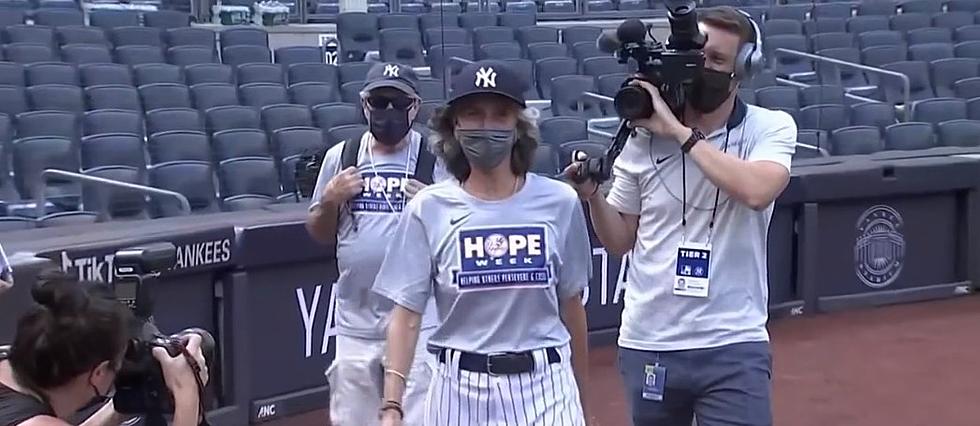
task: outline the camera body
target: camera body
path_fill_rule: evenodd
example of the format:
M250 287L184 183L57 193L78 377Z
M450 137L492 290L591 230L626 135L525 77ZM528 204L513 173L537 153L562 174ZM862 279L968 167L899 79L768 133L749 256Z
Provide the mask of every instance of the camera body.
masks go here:
M637 19L626 20L617 28L615 36L604 34L597 40L600 50L613 51L620 63L636 62L640 77L628 78L614 97L614 107L622 120L615 136L605 155L600 158L585 158L583 153L575 153L575 160L583 162L580 168L572 177L573 182L582 183L590 179L598 183L606 182L611 176L613 163L623 149L633 131L627 123L631 120L650 118L654 113L651 96L644 88L629 84L636 78L647 81L657 88L665 102L676 115L685 104L687 91L702 71L704 63L703 50L707 37L699 30L694 0L667 0L668 18L671 29L671 34L666 45L648 36L649 30L643 22Z
M616 37L621 45L615 53L621 63L627 63L631 60L635 61L642 79L657 87L668 106L675 112L684 105L686 90L700 73L704 63L703 49L706 41L705 35L699 30L694 0L676 1L669 0L665 2L668 9L668 18L671 29L671 34L666 44L659 42L651 37L647 40L648 31L646 25L636 19L625 20L616 30ZM631 78L624 85L615 96L614 105L618 115L625 120L649 118L653 113L650 96L643 88L630 85Z
M176 262L176 247L171 243L155 243L119 250L115 256L112 289L118 300L132 309L134 313L134 320L130 327L130 337L120 370L115 381L114 409L121 414L146 416L148 424L165 414L172 414L174 410L173 396L167 387L160 364L152 354L152 350L157 347L165 348L171 357L182 356L185 339L190 334L198 334L202 340L202 348L207 364L211 363L215 346L214 338L205 330L193 328L171 335L163 335L153 322L153 310L152 283L162 272L173 267Z

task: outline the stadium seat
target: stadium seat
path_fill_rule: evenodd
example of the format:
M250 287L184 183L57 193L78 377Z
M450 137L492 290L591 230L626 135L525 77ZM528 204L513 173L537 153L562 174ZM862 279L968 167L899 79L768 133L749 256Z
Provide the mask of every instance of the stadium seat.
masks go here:
M82 138L80 148L82 169L88 169L105 166L127 166L141 169L145 167L145 159L143 147L144 143L141 137L136 134L109 133L92 135Z
M425 60L422 49L422 41L421 36L418 31L404 28L394 28L390 29L384 29L379 32L379 45L381 60L387 62L392 62L399 63L411 66L425 66Z
M214 49L201 46L179 46L167 48L167 59L169 63L181 66L186 66L200 64L217 63L217 58Z
M82 186L82 196L83 204L87 210L96 211L103 217L111 220L144 219L148 217L146 196L141 193L120 188L101 185L86 184ZM106 166L83 170L83 174L90 176L127 183L145 185L145 176L142 170L135 167L121 166Z
M821 62L817 62L817 69L818 81L829 83L839 83L841 86L849 88L856 87L867 87L869 82L865 73L860 70L844 67L838 67L832 64ZM861 54L859 50L855 48L835 48L821 50L817 52L818 55L854 63L861 63Z
M282 190L276 175L276 165L272 159L265 157L242 157L222 161L218 167L218 177L220 184L222 198L226 198L241 195L261 195L274 198L281 194Z
M853 34L840 32L842 33L823 33L810 36L810 40L813 51L818 52L825 49L836 48L849 48L854 46L855 42Z
M534 158L530 170L533 173L537 173L551 178L559 172L558 148L554 146L545 144L543 145L539 145L535 152Z
M872 31L883 31L890 30L890 23L887 16L873 15L858 15L847 19L847 31L856 34Z
M56 137L31 137L18 139L12 142L11 157L15 186L22 199L32 199L36 197L34 182L39 181L42 170L51 169L56 169L74 172L79 170L78 152L73 147L73 142L68 139Z
M811 11L810 16L812 19L823 20L830 18L847 18L851 17L854 10L853 4L848 2L834 2L830 3L815 3Z
M184 71L186 83L190 86L205 83L222 83L233 84L235 80L232 69L229 65L214 63L197 64L184 67Z
M876 46L866 47L861 50L862 63L869 66L878 67L888 64L905 61L908 55L907 48L903 45L878 45Z
M890 125L885 128L885 143L884 148L887 150L918 150L932 148L938 145L937 139L931 124L918 122L903 122Z
M813 35L827 33L847 32L847 20L843 18L821 18L817 20L809 20L804 22L804 32L808 35ZM887 30L887 23L885 27Z
M836 128L830 132L831 147L830 151L835 155L849 155L870 154L884 150L884 143L881 138L878 127L868 126L851 126Z
M601 33L601 28L589 26L572 26L562 29L561 34L562 42L570 46L572 46L579 42L588 42L595 43Z
M937 124L937 128L939 136L939 141L942 146L963 147L975 147L980 146L980 121L965 119L952 119Z
M252 83L239 86L239 94L242 104L258 108L269 105L287 103L289 103L289 97L285 88L282 84L264 83Z
M35 43L23 43L19 42L4 45L4 58L10 61L25 64L40 62L52 62L57 60L51 48L47 45Z
M857 104L851 106L850 121L852 125L867 126L875 126L880 129L884 129L893 124L897 123L895 107L891 104L876 102L865 102Z
M363 82L366 78L368 72L373 65L372 63L366 62L355 62L353 63L343 63L338 66L339 83L342 84L354 81L359 81Z
M430 28L425 31L425 44L428 49L438 46L454 44L459 44L472 45L472 38L470 32L464 29L455 27L446 27L442 28Z
M17 134L19 138L42 137L59 137L67 139L74 143L79 140L80 134L78 118L74 113L66 111L46 110L38 110L20 113L16 116Z
M26 90L32 110L54 110L71 112L76 114L80 114L86 110L82 89L79 86L58 84L47 84L27 87Z
M881 68L902 73L909 77L910 91L910 101L936 97L930 81L928 63L920 61L904 61L883 65ZM879 86L879 90L883 92L884 99L888 102L895 103L901 103L902 99L900 87L895 80L890 79L882 82Z
M566 44L554 42L539 42L526 45L527 57L533 61L550 58L563 58L570 57L570 47Z
M577 116L587 118L598 118L602 116L602 112L598 104L594 101L581 99L584 92L595 92L595 80L592 76L574 75L557 76L551 80L551 87L552 96L551 100L552 112L555 116ZM579 104L581 100L581 110Z
M451 44L447 45L436 45L428 49L426 59L431 70L432 77L440 79L445 77L448 68L450 75L455 75L462 68L463 64L456 62L449 63L449 58L456 57L472 61L474 58L474 51L472 45L458 45Z
M577 61L571 58L549 58L540 60L535 63L535 76L538 89L542 99L551 99L551 82L552 78L563 75L575 74L578 66Z
M559 43L559 30L553 27L535 26L529 26L516 29L516 38L522 45L527 46L536 43L540 43L544 42L555 43Z
M180 11L170 10L158 10L154 11L148 11L143 14L144 21L146 26L164 29L189 27L190 23L190 16L186 13Z
M109 109L97 109L86 112L82 119L83 136L112 133L122 133L135 134L142 137L144 133L144 128L142 114L138 112L129 110Z
M477 27L472 30L473 36L473 44L479 46L493 43L512 42L516 41L514 30L509 27L503 27L490 26L486 27Z
M191 108L192 104L188 87L182 84L166 83L157 83L140 86L138 88L143 104L144 110L148 112L160 108Z
M23 64L8 62L0 62L0 85L9 85L22 87L26 85L26 78Z
M368 129L367 125L359 124L350 124L348 125L344 125L333 127L327 130L327 140L329 145L332 146L338 143L355 138L360 138Z
M792 35L803 35L803 22L798 20L790 19L771 19L766 21L765 20L763 35L765 37L770 36L787 34Z
M890 18L890 27L892 31L906 32L921 28L929 28L932 24L930 14L910 12L903 12L903 13L895 15Z
M198 27L185 27L183 28L173 28L169 29L165 32L165 36L168 46L174 47L181 46L198 46L215 49L216 45L216 37L215 32L206 28Z
M355 105L342 103L333 103L315 106L312 110L316 125L322 129L325 130L345 125L364 124L365 118L362 109Z
M942 12L943 4L941 0L908 0L901 3L899 7L903 15L904 14L918 13L929 14L939 13Z
M29 110L26 93L22 86L6 85L0 85L0 99L4 99L0 106L0 113L5 114L9 117L13 117L22 112Z
M131 27L119 27L108 30L110 40L116 47L127 46L152 46L160 48L164 48L163 34L162 30L158 28L135 26Z
M115 84L133 86L133 78L130 67L122 64L104 63L82 64L79 68L83 86L110 85Z
M963 99L953 98L934 98L916 101L911 104L911 121L924 122L935 124L943 121L957 119L967 119L967 110L966 103Z
M338 62L356 62L363 61L367 52L372 51L378 51L380 47L378 32L378 20L377 15L360 12L347 12L336 15L336 25L340 49L338 58Z
M800 108L799 89L792 86L772 86L755 90L755 97L758 105L765 108L787 108L796 110Z
M57 37L59 44L64 45L80 44L81 45L96 45L109 46L111 45L105 33L101 28L89 26L80 25L60 26L56 28Z
M289 97L293 103L311 107L322 104L334 102L339 100L339 94L335 85L324 83L319 83L310 82L306 83L300 83L292 84L288 87Z
M912 45L908 47L908 58L912 61L932 62L941 59L954 57L953 45L949 43L928 43L922 44Z
M147 150L151 164L157 164L175 161L211 161L211 149L207 135L202 131L176 130L169 131L159 131L151 134L147 142Z
M294 104L276 104L266 106L262 108L260 113L264 129L271 134L280 129L291 127L309 127L313 126L313 117L311 112L307 106Z
M507 59L503 61L511 66L515 73L516 74L523 77L529 83L525 91L524 96L526 100L535 100L539 99L537 90L533 83L534 79L533 73L534 71L534 64L532 61L525 59Z
M508 27L518 30L522 28L532 27L537 24L537 20L536 16L537 8L533 1L523 1L519 2L510 2L506 5L507 11L498 15L498 25Z
M223 130L240 129L260 129L261 120L258 110L252 107L237 105L228 105L226 106L218 106L205 110L205 119L208 132L212 134Z
M500 60L505 59L520 59L522 55L521 47L518 43L513 41L511 42L507 42L491 43L477 46L476 54L475 56L477 60L488 59L496 59Z
M223 47L241 46L243 45L264 47L268 48L269 44L268 39L268 32L258 28L239 27L224 30L220 32L220 42Z
M61 47L61 57L65 62L77 64L100 63L111 63L113 59L112 54L108 47L103 45L87 44L69 44Z
M74 25L84 25L84 16L79 10L65 9L53 9L40 9L35 12L33 17L35 25L39 25L55 27Z
M262 156L271 158L271 152L267 137L265 132L257 129L229 129L215 132L211 137L213 159L218 162L233 158Z
M162 108L151 110L146 113L146 134L151 138L157 133L176 131L203 132L205 129L200 113L196 110L189 108Z
M144 64L132 67L136 81L136 85L140 86L157 83L161 83L184 84L184 79L181 67L171 64L160 63L158 64Z
M822 104L807 106L800 108L799 123L799 127L805 129L811 129L827 131L829 132L835 129L839 129L849 125L849 116L847 107L840 104Z
M409 14L402 14L393 13L389 14L381 15L378 18L378 25L379 29L389 29L393 28L412 29L418 32L419 30L419 21L416 16Z
M213 173L209 163L197 161L180 161L174 162L157 164L149 167L149 183L154 187L177 192L187 197L193 214L197 214L214 212L219 210L213 180ZM180 215L179 206L174 199L159 197L154 197L150 203L155 217L166 217Z
M966 78L955 81L953 88L954 96L965 99L972 99L980 97L980 77L974 77L970 78ZM942 96L949 96L948 93Z
M932 84L938 97L949 97L958 96L954 86L958 81L977 77L980 73L980 60L969 58L946 58L930 62L930 74L932 78ZM973 96L961 96L967 98Z
M945 28L922 28L910 31L906 35L906 39L909 45L932 43L952 43L953 39L952 30Z
M39 25L14 25L5 28L5 42L9 44L20 43L28 43L41 45L47 47L51 47L55 46L55 41L54 30L50 27Z
M139 113L143 112L142 102L138 91L134 87L126 85L97 85L85 87L85 92L87 105L89 110L111 109L131 111Z
M954 38L956 42L969 41L973 41L980 40L980 25L975 24L973 25L969 25L963 26L956 28L954 34Z
M587 122L583 119L575 117L549 117L551 118L542 119L539 124L542 140L546 144L557 146L568 142L588 139L588 135Z
M283 84L285 79L282 67L278 64L264 63L251 63L237 66L237 81L240 85L252 83L266 83Z
M815 85L799 89L799 98L801 102L801 106L805 106L823 104L844 104L845 100L843 87L834 85Z
M58 62L52 62L48 63L36 63L30 64L24 67L27 79L27 84L32 86L37 85L49 84L80 85L80 79L77 68L73 64Z
M334 65L323 63L304 63L289 65L287 73L289 84L302 83L308 82L315 83L326 83L334 86L338 86L339 76L338 68Z
M906 44L903 36L900 32L888 30L876 30L859 33L858 36L859 45L862 49L870 47L886 45L890 46L894 45L903 46Z
M252 45L235 45L222 48L222 63L234 66L250 63L271 63L271 53L267 47Z
M115 62L132 66L143 64L162 63L166 62L162 49L155 46L132 45L117 47L114 50Z
M93 26L105 28L128 27L126 26L135 27L140 25L139 19L140 17L139 12L134 10L93 10L89 15L89 24Z
M281 176L282 182L288 183L287 192L292 190L293 173L295 161L302 155L321 151L326 148L324 131L318 127L298 126L278 129L272 132L272 145L275 150L275 157L280 159L283 163L280 168L283 172Z
M286 68L294 64L310 63L315 64L323 64L325 61L324 51L322 47L316 46L289 46L275 49L275 62Z

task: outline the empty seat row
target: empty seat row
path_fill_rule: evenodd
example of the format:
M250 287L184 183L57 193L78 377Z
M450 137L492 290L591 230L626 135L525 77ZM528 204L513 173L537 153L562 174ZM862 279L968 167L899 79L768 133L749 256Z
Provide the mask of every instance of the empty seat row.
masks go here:
M94 27L107 29L112 28L143 25L155 28L169 28L186 27L190 25L190 17L187 13L170 10L162 10L141 12L117 10L92 10L89 14L89 24ZM74 8L54 7L44 8L42 2L42 8L35 11L30 15L36 25L52 26L85 25L85 17L83 12ZM27 15L24 10L13 8L9 2L4 4L4 8L0 9L0 26L7 26L25 23ZM77 8L77 4L71 3Z

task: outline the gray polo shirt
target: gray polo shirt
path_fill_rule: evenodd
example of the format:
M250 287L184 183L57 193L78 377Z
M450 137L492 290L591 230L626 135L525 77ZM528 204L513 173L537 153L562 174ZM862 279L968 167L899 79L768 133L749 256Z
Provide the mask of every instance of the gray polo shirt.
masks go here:
M607 201L622 213L640 216L636 241L631 253L619 340L619 346L638 350L665 351L715 347L741 342L769 341L766 325L768 314L767 237L773 206L758 212L720 192L711 243L710 291L707 298L678 296L673 293L677 250L685 233L681 223L682 209L682 156L677 142L640 133L628 142L613 166L614 181ZM770 161L790 169L797 133L796 124L787 113L738 103L726 126L709 134L706 141L723 150L727 141L727 153L749 161ZM705 177L693 159L688 156L686 160L687 214L686 236L688 242L707 243L717 187Z

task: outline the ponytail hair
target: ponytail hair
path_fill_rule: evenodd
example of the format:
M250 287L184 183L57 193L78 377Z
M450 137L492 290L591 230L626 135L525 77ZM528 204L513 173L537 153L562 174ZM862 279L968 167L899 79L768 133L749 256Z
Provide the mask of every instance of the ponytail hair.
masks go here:
M106 360L115 366L126 347L128 336L128 326L131 316L129 309L103 291L101 296L97 290L105 284L80 281L58 270L49 270L41 273L31 293L35 305L18 320L15 337L8 358L18 380L35 389L49 389L65 385L80 374L86 373Z

